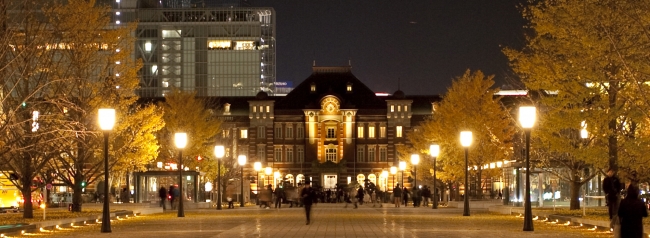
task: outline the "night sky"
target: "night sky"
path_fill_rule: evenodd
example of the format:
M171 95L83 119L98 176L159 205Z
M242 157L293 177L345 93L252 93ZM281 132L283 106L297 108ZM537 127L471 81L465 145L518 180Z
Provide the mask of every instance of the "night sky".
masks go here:
M311 74L311 67L314 60L317 66L337 66L348 65L348 60L352 61L352 73L374 91L392 93L397 90L399 77L402 91L409 95L444 94L454 78L463 74L466 69L480 70L489 75L495 75L496 86L500 86L512 79L513 75L501 50L505 46L519 48L524 44L523 26L525 22L518 7L524 0L332 0L250 0L253 7L272 7L276 10L277 64L277 81L293 81L295 86Z

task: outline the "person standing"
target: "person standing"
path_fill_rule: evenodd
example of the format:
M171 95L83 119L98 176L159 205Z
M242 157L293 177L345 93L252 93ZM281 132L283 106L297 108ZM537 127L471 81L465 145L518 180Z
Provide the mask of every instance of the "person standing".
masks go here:
M429 186L424 186L422 190L423 205L426 207L428 207L428 205L431 195L431 190L427 187Z
M409 192L409 191L405 186L402 191L402 194L404 202L404 206L406 207L408 206Z
M163 186L161 186L161 188L159 190L160 206L163 207L163 211L167 210L166 209L166 205L165 201L167 197L167 191L165 187Z
M280 210L282 202L286 199L286 195L284 189L279 185L278 184L274 192L275 194L276 199L275 202L275 208Z
M399 208L401 204L401 201L402 191L399 184L396 184L395 188L393 190L393 198L395 206L395 207Z
M639 199L639 188L634 184L630 184L627 189L627 194L625 198L620 202L620 206L617 214L620 220L620 230L621 234L620 237L631 238L639 238L644 237L643 227L643 223L642 218L648 216L647 210L643 201Z
M608 210L610 221L614 215L616 215L618 208L620 196L619 194L622 188L622 185L619 179L616 175L614 170L611 167L607 172L607 177L603 181L602 188L606 195L606 203L608 207Z
M304 187L301 192L301 196L300 196L305 209L306 219L306 225L310 225L310 219L311 207L315 198L315 192L310 186L310 181L306 181Z

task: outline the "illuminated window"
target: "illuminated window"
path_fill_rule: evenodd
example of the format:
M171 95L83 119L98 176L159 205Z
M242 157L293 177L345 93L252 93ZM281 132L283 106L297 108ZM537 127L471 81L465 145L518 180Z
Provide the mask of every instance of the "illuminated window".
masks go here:
M266 111L267 113L270 112L270 106L266 106Z
M235 50L253 50L254 48L254 42L252 41L238 41L236 42L235 43Z
M294 155L293 152L293 148L286 148L286 162L293 162Z
M208 41L208 49L230 49L232 45L232 42L228 40L210 40L212 41Z
M373 146L374 147L369 147L368 150L368 162L375 162L375 149L377 149Z
M368 138L375 138L375 127L373 126L369 126L368 134Z
M253 106L253 112L256 113L257 111L257 107Z
M380 133L379 137L381 138L385 138L386 136L386 128L385 126L381 126L380 129Z
M347 85L347 90L348 92L352 92L352 85L353 84L349 83Z
M327 129L327 133L326 138L333 139L331 138L336 138L335 129L334 127L328 127Z
M263 106L259 106L259 112L263 112Z
M360 174L358 175L357 176L357 182L362 183L365 181L365 175L361 174Z
M328 148L330 149L326 149L326 159L327 161L336 162L337 160L337 149L333 148Z
M358 126L357 131L357 137L359 138L363 138L364 136L364 127L362 126Z
M384 146L379 148L379 160L380 162L384 162L387 161L387 148Z
M364 146L361 146L357 148L357 162L362 162L364 161L365 151L363 147Z
M400 112L401 111L401 107L399 104L397 107L397 111Z
M395 110L394 105L390 105L390 112L394 112Z
M223 138L229 138L229 134L230 130L223 130L222 133Z
M248 137L248 130L246 129L241 129L240 132L240 138L243 139L249 138Z
M316 85L312 83L310 88L311 92L315 92L316 90Z
M180 38L181 36L181 30L162 30L162 34L163 38Z
M274 151L275 151L274 161L277 162L281 162L282 160L282 148L280 147L275 147Z
M396 137L401 138L402 136L402 126L397 126L396 129Z
M408 105L407 107L405 104L404 109L405 112L408 111Z

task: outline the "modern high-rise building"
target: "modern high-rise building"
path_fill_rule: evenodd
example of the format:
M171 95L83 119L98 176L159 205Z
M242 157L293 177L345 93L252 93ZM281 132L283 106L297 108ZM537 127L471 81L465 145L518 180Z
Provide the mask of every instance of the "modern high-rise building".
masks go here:
M144 65L141 71L141 87L137 92L140 97L162 97L173 87L196 91L199 96L214 96L218 97L239 96L253 96L262 90L273 96L276 78L275 15L274 8L258 8L246 7L248 2L240 0L100 0L100 2L112 6L113 25L118 26L137 21L138 27L134 34L137 38L135 56L143 61Z

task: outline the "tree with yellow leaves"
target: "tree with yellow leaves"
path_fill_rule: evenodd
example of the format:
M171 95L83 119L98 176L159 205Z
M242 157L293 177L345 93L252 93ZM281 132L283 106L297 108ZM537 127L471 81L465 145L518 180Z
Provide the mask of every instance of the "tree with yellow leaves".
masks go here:
M647 12L650 8L650 1L604 0L592 0L580 1L559 0L555 1L536 1L524 9L523 16L529 21L528 28L532 30L523 49L504 49L513 68L528 89L540 93L539 106L544 113L540 121L540 128L536 134L542 141L539 149L544 149L544 156L571 158L573 170L580 170L581 164L599 169L619 169L631 179L640 179L633 174L648 174L648 158L642 154L650 145L647 134L650 103L647 96L650 89L650 65L647 59L650 54L650 38L646 32L650 24ZM588 142L577 142L577 131L581 130L583 120L586 124L589 135ZM575 171L569 177L578 177Z
M409 135L409 139L416 149L424 153L428 153L430 143L438 143L441 149L437 164L440 172L440 179L456 182L463 182L466 167L464 161L464 149L460 143L460 132L466 130L473 132L473 141L469 151L469 167L477 168L471 172L476 175L477 181L496 175L489 170L483 170L483 164L509 159L511 155L512 139L515 129L512 118L509 112L500 102L500 97L493 96L499 89L492 88L494 84L493 76L486 76L480 71L472 72L468 69L463 75L455 79L434 112L431 118L422 124L423 129L421 133L415 132ZM430 166L419 166L418 171L429 171ZM482 196L482 189L479 189L477 196Z

